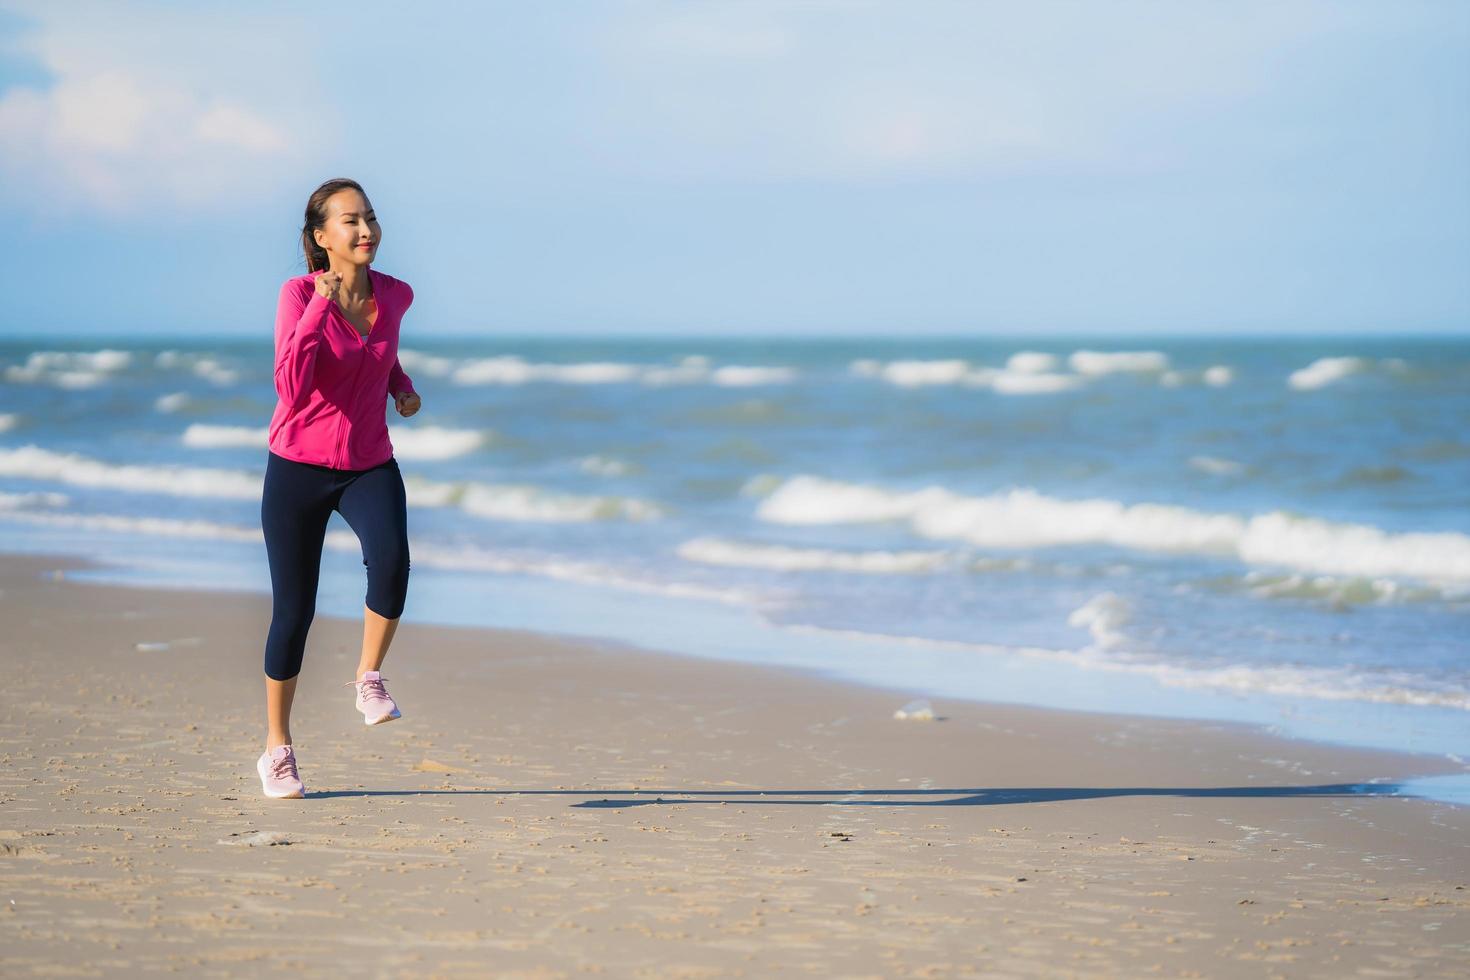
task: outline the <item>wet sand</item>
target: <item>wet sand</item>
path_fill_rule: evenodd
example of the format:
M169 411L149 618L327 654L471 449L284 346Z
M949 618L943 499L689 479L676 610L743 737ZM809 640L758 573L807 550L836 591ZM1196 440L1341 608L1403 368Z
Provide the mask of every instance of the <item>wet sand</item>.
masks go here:
M777 668L748 666L513 631L433 627L404 620L383 670L404 718L366 727L351 703L362 621L316 619L291 721L307 799L265 800L253 765L264 744L262 649L271 603L259 594L136 589L68 581L80 559L0 555L0 753L0 974L89 976L168 970L190 976L258 975L283 969L309 976L955 976L1462 977L1470 973L1470 808L1364 791L1361 784L1450 771L1444 760L1275 739L1246 727L934 700L935 721L895 720L909 696Z

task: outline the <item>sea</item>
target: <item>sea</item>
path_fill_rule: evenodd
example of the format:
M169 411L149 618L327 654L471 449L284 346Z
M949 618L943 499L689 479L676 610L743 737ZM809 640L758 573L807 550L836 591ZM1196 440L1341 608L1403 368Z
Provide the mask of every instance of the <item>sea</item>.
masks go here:
M1470 768L1470 338L1126 338L580 339L492 336L407 338L399 357L423 399L411 420L384 407L408 494L411 570L407 620L515 628L616 641L688 655L786 666L908 693L941 711L953 699L1248 723L1288 737L1437 755L1440 773ZM270 591L259 513L268 423L275 404L271 339L197 336L142 339L0 338L0 552L84 555L104 567L72 577L152 587ZM334 514L323 558L319 613L360 616L366 579L356 535Z

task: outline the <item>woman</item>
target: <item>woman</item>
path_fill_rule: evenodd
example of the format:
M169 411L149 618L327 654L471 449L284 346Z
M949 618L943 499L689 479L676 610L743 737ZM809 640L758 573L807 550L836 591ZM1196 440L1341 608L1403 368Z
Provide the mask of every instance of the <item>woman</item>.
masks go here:
M340 512L359 538L367 573L363 644L355 682L357 706L369 726L401 717L379 673L404 606L409 569L405 491L387 431L383 398L390 394L400 415L410 417L420 409L420 399L397 359L400 320L414 298L409 284L370 268L381 241L381 227L362 188L353 180L337 179L322 184L308 199L301 241L309 273L289 280L280 289L275 328L275 387L279 397L268 431L269 452L260 509L273 589L273 613L265 649L267 747L256 763L266 797L304 798L289 728L289 717L309 626L313 618L325 530L332 511Z

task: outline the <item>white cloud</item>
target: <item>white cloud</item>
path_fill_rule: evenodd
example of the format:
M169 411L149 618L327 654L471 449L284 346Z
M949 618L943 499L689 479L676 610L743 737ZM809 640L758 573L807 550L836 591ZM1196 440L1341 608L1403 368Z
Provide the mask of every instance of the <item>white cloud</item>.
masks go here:
M157 205L182 205L196 211L235 207L239 196L266 192L277 180L293 178L329 136L335 125L301 98L301 88L313 75L307 46L291 41L299 27L296 15L274 11L249 16L178 6L151 12L114 4L33 4L23 12L35 25L10 42L43 66L53 79L45 85L19 85L0 93L0 201L48 217L98 210L116 215L134 215Z
M579 132L585 150L608 169L655 178L885 179L891 177L955 177L1051 171L1145 175L1185 168L1193 159L1220 157L1221 114L1262 104L1292 76L1290 52L1325 29L1340 29L1354 17L1315 1L1241 9L1226 5L1131 3L964 4L836 2L820 4L751 0L740 3L640 3L627 6L586 40L607 75L589 88L590 110ZM1239 152L1292 153L1293 145L1266 146L1275 133L1266 131Z

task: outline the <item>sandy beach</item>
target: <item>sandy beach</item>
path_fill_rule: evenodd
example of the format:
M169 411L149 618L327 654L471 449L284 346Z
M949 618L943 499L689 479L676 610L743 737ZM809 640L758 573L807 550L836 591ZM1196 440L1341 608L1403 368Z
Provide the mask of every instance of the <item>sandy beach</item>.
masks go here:
M1459 977L1470 973L1470 810L1364 790L1360 785L1448 771L1443 760L1285 741L1242 727L934 700L934 721L894 719L909 696L800 673L516 632L433 627L405 620L383 669L404 716L390 725L364 727L350 691L362 622L318 617L310 639L291 724L308 798L265 800L253 767L265 739L261 648L271 609L267 595L134 589L69 581L80 559L6 555L0 563L0 648L5 668L0 836L0 971L7 976L101 976L165 970L191 976L256 975L283 970L310 976L960 976Z

